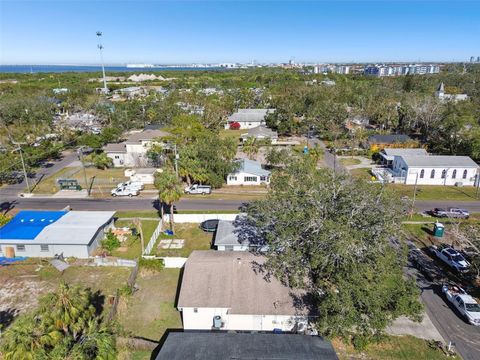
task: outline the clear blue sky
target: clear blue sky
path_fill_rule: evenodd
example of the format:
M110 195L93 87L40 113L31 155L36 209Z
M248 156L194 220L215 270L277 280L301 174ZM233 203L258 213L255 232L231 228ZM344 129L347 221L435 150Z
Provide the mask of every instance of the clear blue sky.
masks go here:
M104 56L106 64L137 63L244 62L255 60L261 62L285 62L294 57L296 62L371 61L436 61L465 60L472 56L480 56L480 1L281 1L74 1L42 1L0 0L0 64L94 64L100 62L95 31L103 31Z

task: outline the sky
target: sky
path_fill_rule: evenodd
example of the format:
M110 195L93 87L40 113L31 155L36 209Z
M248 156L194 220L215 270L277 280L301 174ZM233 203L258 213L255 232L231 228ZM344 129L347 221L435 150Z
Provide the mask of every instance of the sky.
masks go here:
M163 64L235 62L287 62L292 59L296 62L315 62L464 61L473 56L480 56L480 1L388 1L231 1L164 1L160 0L114 1L105 0L91 1L69 0L46 1L0 0L0 64L98 64L100 60L96 31L103 31L104 60L106 64L144 63Z

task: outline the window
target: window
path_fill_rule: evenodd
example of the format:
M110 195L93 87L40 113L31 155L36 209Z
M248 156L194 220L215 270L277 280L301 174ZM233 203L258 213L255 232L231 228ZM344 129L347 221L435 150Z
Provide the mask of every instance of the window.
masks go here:
M467 170L464 170L463 175L463 177L461 178L466 179L467 177Z
M114 158L116 159L118 159L121 158L117 155L116 154Z
M423 168L420 173L420 178L424 178L425 172L425 171Z
M17 245L16 247L17 251L22 252L20 251L25 251L25 245Z
M40 245L40 251L43 252L48 252L49 250L49 245Z
M257 182L257 177L255 176L245 176L244 178L244 182Z
M232 181L237 181L237 176L235 176L231 175L230 177L229 175L229 180Z
M443 169L445 170L442 170L441 178L444 179L446 178L446 171L448 170Z
M430 177L432 180L435 176L435 171L433 168L431 171Z
M193 312L194 310L194 313L198 313L198 308L194 308Z
M452 179L456 179L457 170L455 168L452 173Z
M265 176L260 176L260 181L266 181L267 179L267 177Z

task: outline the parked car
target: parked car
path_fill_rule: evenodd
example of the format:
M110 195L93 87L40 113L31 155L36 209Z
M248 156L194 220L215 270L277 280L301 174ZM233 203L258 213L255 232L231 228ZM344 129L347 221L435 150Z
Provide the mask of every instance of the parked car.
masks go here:
M465 272L469 270L470 266L469 262L456 250L448 246L441 246L439 247L435 246L431 246L429 249L432 254L445 263L450 267L455 270L459 272Z
M184 191L187 194L201 194L203 195L207 194L211 194L211 186L207 185L201 185L195 184L185 188Z
M480 326L480 304L478 304L476 300L460 287L455 285L450 285L444 284L442 287L442 292L445 296L448 301L455 307L466 320L469 324L476 326Z
M442 218L461 218L468 219L470 215L468 211L463 209L457 208L445 208L447 209L439 208L434 208L430 213L431 215Z
M128 187L120 187L115 189L114 188L111 192L111 194L113 197L120 196L130 196L128 197L136 196L139 194L139 190L130 188Z
M144 189L144 185L142 182L136 181L126 181L128 182L119 183L117 186L117 188L128 187L134 189L142 190Z
M219 221L218 219L212 219L204 221L200 224L201 229L206 232L214 232L218 229L217 228Z

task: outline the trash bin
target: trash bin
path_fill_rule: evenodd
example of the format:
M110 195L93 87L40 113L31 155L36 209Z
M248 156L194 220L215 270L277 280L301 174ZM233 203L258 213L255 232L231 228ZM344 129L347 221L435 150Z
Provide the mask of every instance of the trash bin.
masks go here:
M443 237L444 233L444 225L442 223L436 222L434 225L434 227L433 232L435 237Z

